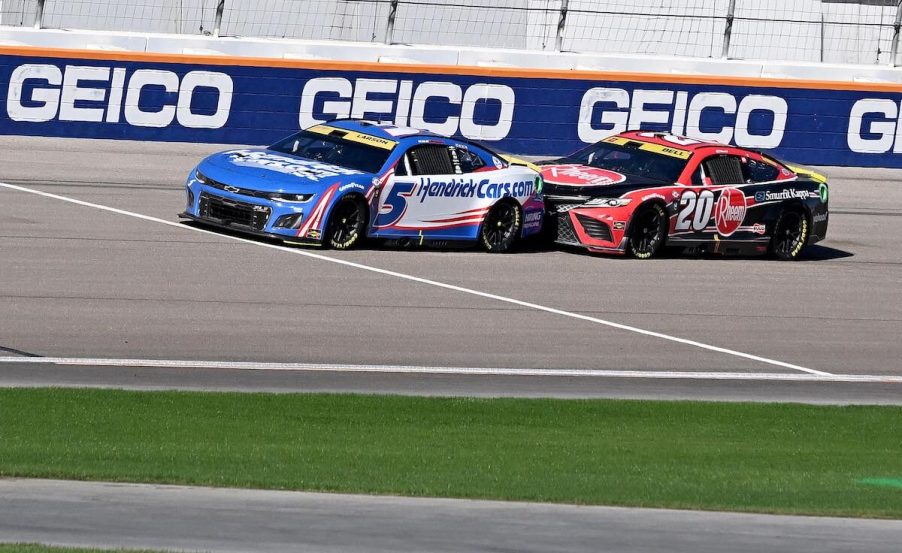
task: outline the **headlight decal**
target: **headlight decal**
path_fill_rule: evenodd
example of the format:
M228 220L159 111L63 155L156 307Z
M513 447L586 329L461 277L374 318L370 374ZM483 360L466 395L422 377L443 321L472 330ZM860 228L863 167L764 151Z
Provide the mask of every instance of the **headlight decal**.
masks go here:
M585 206L602 207L623 207L627 205L631 202L631 199L623 198L594 198L586 202Z
M279 201L297 203L304 203L309 202L312 198L314 194L302 194L280 193L268 193L268 198L275 201Z
M203 184L208 185L212 185L213 181L207 177L197 169L195 169L194 176L195 180Z

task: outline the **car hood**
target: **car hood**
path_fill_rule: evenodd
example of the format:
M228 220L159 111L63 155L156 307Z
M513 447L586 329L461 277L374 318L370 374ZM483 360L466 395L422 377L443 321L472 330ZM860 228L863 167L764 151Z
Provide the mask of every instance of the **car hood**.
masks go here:
M599 168L576 164L559 164L551 161L548 165L541 166L541 172L545 185L544 191L546 195L608 197L615 197L632 190L649 187L664 186L673 183L646 177L641 177Z
M199 164L197 169L208 178L224 184L264 192L317 193L336 183L345 184L358 183L365 188L372 182L373 174L278 152L269 149L258 148L254 149L235 149L217 153L206 158Z

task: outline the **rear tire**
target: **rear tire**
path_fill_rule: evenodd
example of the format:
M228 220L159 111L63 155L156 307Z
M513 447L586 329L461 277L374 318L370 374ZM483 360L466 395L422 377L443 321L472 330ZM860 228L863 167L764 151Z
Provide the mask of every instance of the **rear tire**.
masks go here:
M520 236L522 224L522 218L519 207L512 202L504 201L494 205L486 215L479 233L479 240L485 250L490 253L505 253L510 252Z
M365 229L367 222L366 207L363 201L359 198L352 196L343 198L332 208L324 242L330 248L341 250L350 249L360 244L365 236Z
M663 207L655 202L639 208L633 216L630 226L630 231L627 249L628 253L637 259L649 259L658 253L665 244L668 226L668 217Z
M799 208L788 208L782 212L775 224L770 246L770 253L776 259L784 261L793 261L798 259L810 236L810 226L804 213Z

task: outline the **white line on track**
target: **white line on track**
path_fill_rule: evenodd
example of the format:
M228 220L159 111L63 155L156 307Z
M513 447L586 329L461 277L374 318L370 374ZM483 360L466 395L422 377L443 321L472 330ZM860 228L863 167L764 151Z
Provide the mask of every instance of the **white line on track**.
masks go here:
M335 258L301 249L287 247L219 233L159 218L24 187L0 182L0 187L40 196L173 227L276 250L380 274L502 302L573 319L581 320L617 329L681 344L752 361L820 376L833 376L829 373L789 363L683 338L614 322L598 318L458 286Z
M364 373L395 374L422 374L468 376L580 377L653 379L769 381L828 382L885 383L902 383L902 376L832 374L826 375L791 373L781 373L674 371L607 370L597 369L559 369L427 366L397 365L370 365L307 363L243 362L197 360L179 360L111 358L27 357L8 356L0 358L0 364L52 365L101 367L204 369L258 371Z

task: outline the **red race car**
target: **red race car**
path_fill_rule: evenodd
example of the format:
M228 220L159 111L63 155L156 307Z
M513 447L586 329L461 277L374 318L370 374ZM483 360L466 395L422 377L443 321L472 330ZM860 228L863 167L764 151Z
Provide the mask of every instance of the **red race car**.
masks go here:
M788 165L760 152L656 132L631 131L612 136L563 158L542 163L548 228L558 244L584 247L590 251L650 258L666 246L682 248L688 252L746 255L767 254L786 260L797 259L805 246L825 238L828 222L828 185L825 177L809 170Z

